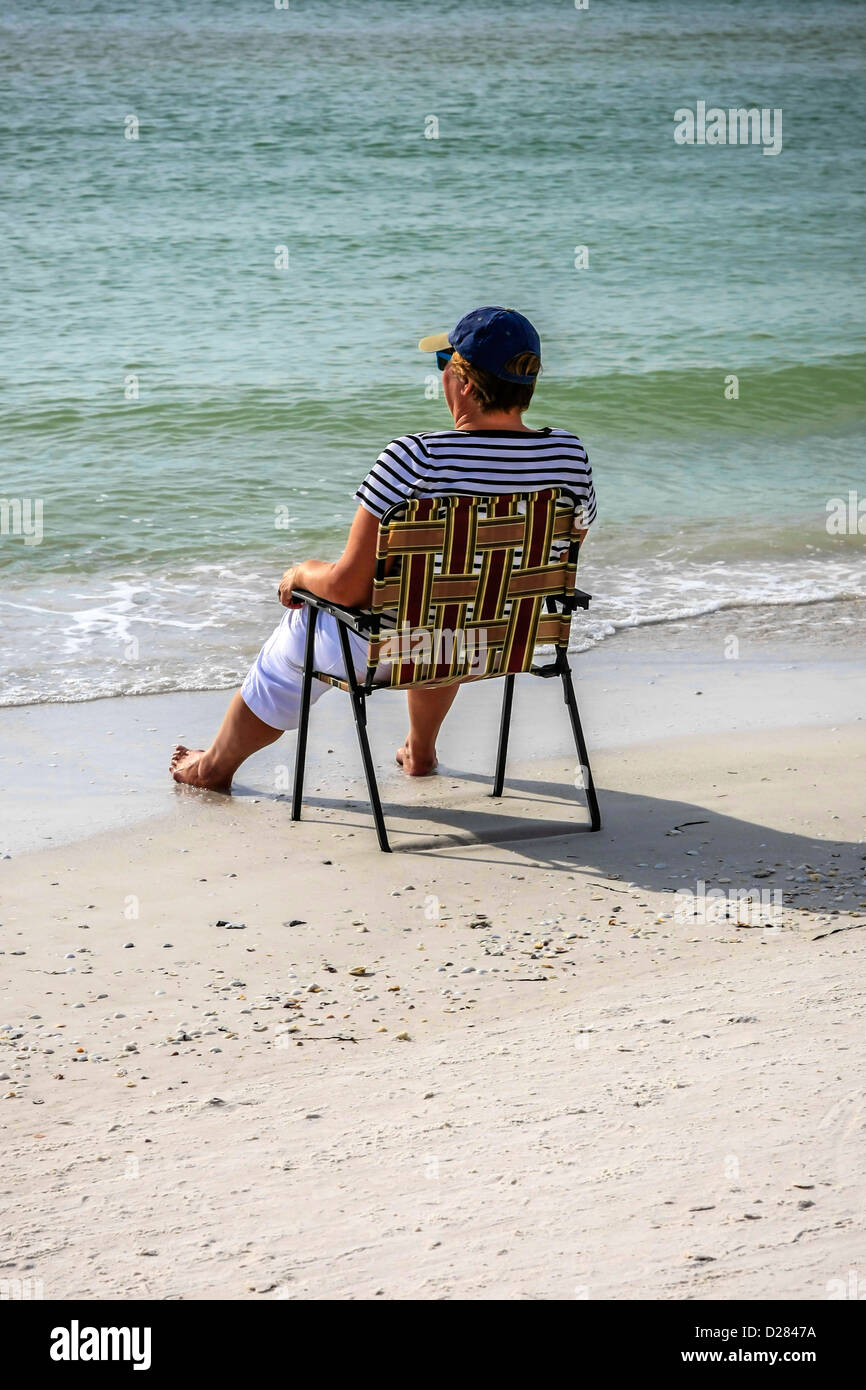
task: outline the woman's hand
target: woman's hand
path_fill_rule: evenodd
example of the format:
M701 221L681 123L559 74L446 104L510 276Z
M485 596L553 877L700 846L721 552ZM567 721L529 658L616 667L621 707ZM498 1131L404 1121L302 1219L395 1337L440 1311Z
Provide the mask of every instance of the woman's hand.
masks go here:
M281 603L288 608L299 608L303 606L301 602L291 602L292 589L296 586L300 565L295 565L286 570L281 579L278 590L278 595Z
M344 552L338 561L332 562L310 559L287 569L280 582L278 592L281 604L290 609L301 608L303 604L291 602L292 589L303 589L340 606L359 607L370 601L376 564L377 548L378 518L360 506L352 525Z

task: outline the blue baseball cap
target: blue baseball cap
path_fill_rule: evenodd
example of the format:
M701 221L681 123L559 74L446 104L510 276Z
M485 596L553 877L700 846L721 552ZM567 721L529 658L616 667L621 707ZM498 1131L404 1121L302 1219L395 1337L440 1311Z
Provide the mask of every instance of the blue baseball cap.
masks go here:
M428 336L419 341L419 350L429 352L456 351L472 365L500 379L517 384L530 385L535 383L537 375L520 375L507 371L505 364L519 354L532 353L540 359L541 351L539 335L529 320L513 309L496 306L488 306L472 310L462 318L450 333Z

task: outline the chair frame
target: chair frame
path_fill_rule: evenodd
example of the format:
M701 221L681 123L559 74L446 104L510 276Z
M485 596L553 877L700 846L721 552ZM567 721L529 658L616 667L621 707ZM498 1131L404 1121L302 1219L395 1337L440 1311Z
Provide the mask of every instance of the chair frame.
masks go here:
M371 641L380 639L380 613L364 609L353 609L325 600L307 590L293 589L292 600L299 600L307 607L307 625L291 816L295 822L301 819L312 684L314 677L345 689L351 698L354 720L379 845L382 852L391 852L367 731L366 699L377 690L390 690L390 685L374 684L376 664L368 661L366 676L359 681L349 642L349 630ZM503 791L516 674L530 674L545 679L560 678L579 761L590 820L585 828L593 832L601 829L601 816L587 748L579 714L572 673L564 647L557 645L554 660L542 666L532 665L524 672L496 673L483 679L504 679L505 684L501 712L496 766L492 796L499 799ZM335 617L346 674L344 683L314 670L314 655L317 620L321 611ZM560 597L546 596L547 613L572 614L577 607L587 610L592 596L576 588ZM386 510L379 522L379 536L407 505L404 501ZM569 542L568 563L576 568L580 542L575 538ZM385 559L380 552L376 572L377 583L385 577ZM560 488L556 499L578 504L572 493ZM415 688L433 688L451 681L430 681Z

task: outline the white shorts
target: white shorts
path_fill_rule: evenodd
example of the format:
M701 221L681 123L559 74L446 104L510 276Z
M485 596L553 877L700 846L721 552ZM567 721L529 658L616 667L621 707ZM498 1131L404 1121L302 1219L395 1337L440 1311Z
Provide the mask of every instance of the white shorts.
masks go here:
M281 730L296 729L299 722L308 608L304 607L288 610L252 665L241 687L241 695L248 708L270 727ZM314 652L315 669L344 679L346 674L337 628L337 621L330 614L319 612L316 625ZM358 677L362 680L366 672L367 640L350 631L348 635ZM311 690L311 704L332 688L322 681L313 680ZM382 663L377 672L377 684L390 679L390 665Z

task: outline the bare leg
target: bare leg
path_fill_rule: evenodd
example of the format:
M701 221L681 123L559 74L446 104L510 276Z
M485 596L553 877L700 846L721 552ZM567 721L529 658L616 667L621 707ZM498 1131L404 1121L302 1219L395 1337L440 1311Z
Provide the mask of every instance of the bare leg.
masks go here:
M234 695L215 739L207 750L190 750L178 744L170 761L170 770L175 781L197 787L227 793L231 791L232 778L237 769L250 755L282 737L282 732L261 721L248 707L239 692Z
M437 764L435 743L439 730L458 692L459 682L453 685L408 691L408 702L410 729L404 744L397 752L396 759L406 773L412 776L422 776L433 772Z

